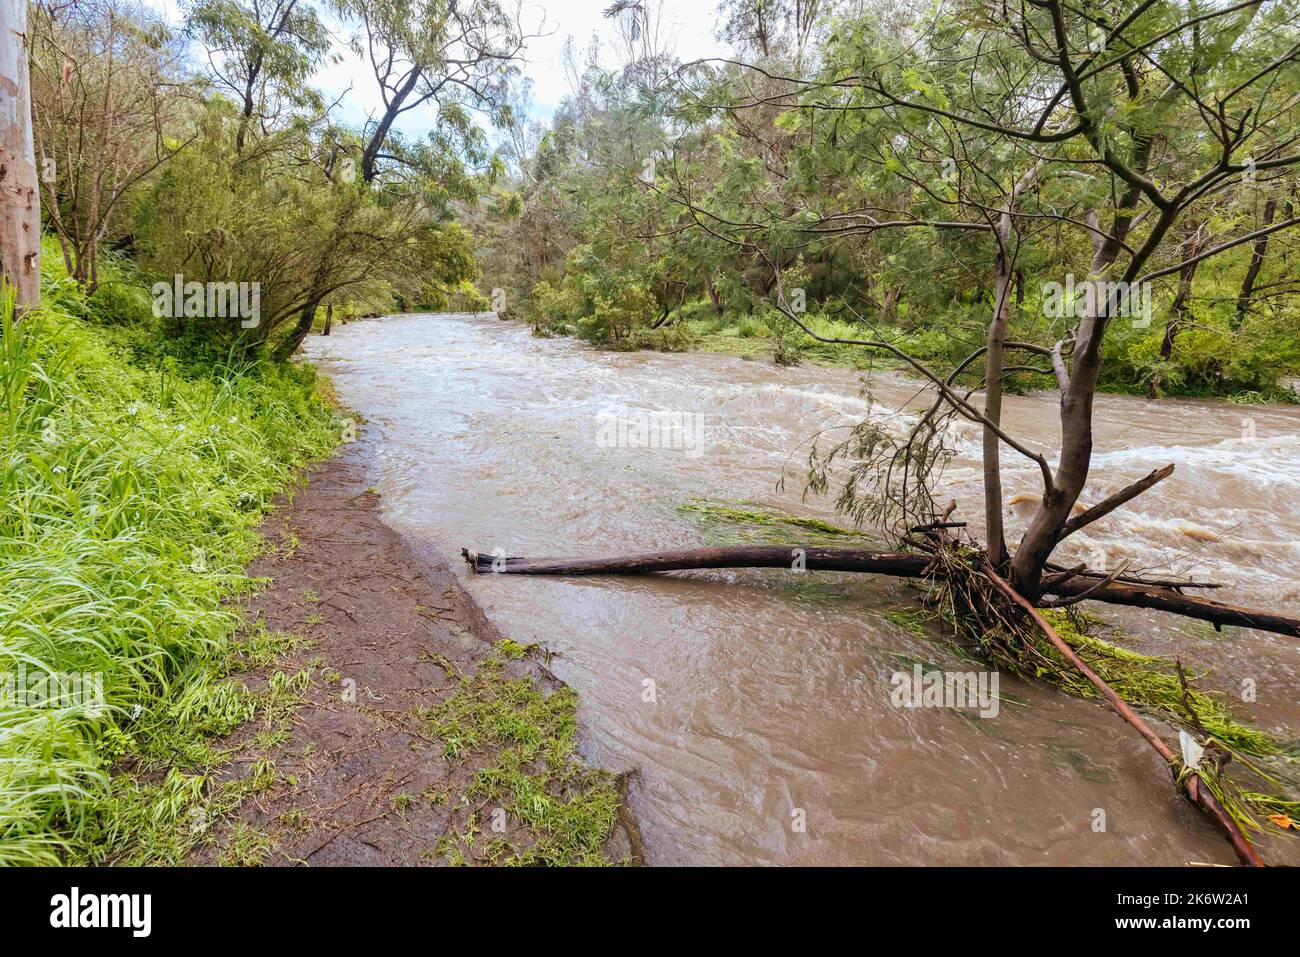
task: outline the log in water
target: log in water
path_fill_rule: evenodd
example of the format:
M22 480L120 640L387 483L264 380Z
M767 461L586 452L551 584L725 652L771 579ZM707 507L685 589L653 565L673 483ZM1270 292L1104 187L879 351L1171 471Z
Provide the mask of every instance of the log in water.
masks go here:
M594 558L526 558L487 555L464 548L461 553L474 572L525 575L623 575L685 570L753 567L870 573L909 578L925 577L932 569L932 561L924 555L843 548L784 546L735 546L671 550ZM1150 583L1104 582L1093 576L1079 575L1049 584L1046 591L1065 598L1087 596L1087 600L1163 611L1224 626L1246 627L1300 637L1300 618L1189 596L1173 588Z

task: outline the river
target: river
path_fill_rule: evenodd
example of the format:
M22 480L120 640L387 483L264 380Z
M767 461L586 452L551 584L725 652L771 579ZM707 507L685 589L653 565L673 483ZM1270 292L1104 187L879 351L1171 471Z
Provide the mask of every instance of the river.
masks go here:
M996 718L965 709L897 706L892 676L920 662L926 669L980 670L940 637L899 620L917 605L912 585L869 576L741 570L630 578L560 579L463 574L468 588L506 635L553 650L553 669L580 693L585 754L605 767L641 769L632 798L654 864L1168 864L1235 861L1222 836L1175 793L1158 759L1128 726L1100 705L1002 674ZM679 506L693 499L751 502L840 522L825 498L801 499L809 437L875 416L897 428L921 404L914 381L875 372L864 394L863 373L710 354L606 353L569 339L537 339L521 324L465 315L407 316L344 325L308 341L308 355L332 376L343 402L365 415L385 520L415 543L457 557L462 547L520 556L595 555L707 543L714 531ZM1300 408L1100 396L1091 502L1162 464L1175 463L1175 475L1071 542L1065 557L1130 559L1133 567L1167 566L1226 584L1216 598L1300 612L1300 508ZM1300 650L1291 639L1179 620L1158 613L1106 608L1138 650L1179 655L1236 700L1237 714L1291 737L1300 729ZM965 423L955 433L958 453L939 482L940 494L966 507L955 517L979 523L978 433ZM1003 421L1010 432L1040 448L1054 449L1059 435L1054 395L1008 397ZM1007 462L1008 501L1033 493L1037 466ZM659 447L627 447L647 421L661 427ZM1008 536L1015 541L1031 503L1012 504ZM1265 853L1300 864L1296 842Z

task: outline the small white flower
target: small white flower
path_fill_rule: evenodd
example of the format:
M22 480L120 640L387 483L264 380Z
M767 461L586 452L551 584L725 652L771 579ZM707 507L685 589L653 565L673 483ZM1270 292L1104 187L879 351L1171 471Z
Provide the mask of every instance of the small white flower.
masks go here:
M132 402L127 408L128 414L134 416L138 414L138 405Z
M55 466L52 471L56 474L61 474L67 471L64 466Z

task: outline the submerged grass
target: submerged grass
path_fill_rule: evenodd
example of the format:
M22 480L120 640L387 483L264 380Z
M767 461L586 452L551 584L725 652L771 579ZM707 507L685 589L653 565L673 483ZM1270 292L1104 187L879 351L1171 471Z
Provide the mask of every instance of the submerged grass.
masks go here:
M241 570L261 547L255 529L274 494L290 483L306 460L328 453L337 443L340 425L315 389L311 370L209 356L183 357L167 342L138 296L86 297L65 277L47 274L43 304L15 326L8 297L0 310L0 642L0 864L47 864L88 857L88 843L114 839L113 813L132 802L131 784L112 770L150 757L151 742L167 739L173 748L203 746L175 729L225 728L247 718L257 707L218 676L240 621L224 600L255 587ZM151 785L174 803L201 786L179 772ZM73 676L86 676L81 693L46 697L39 685L67 687Z
M1221 695L1200 691L1191 684L1199 676L1189 675L1186 689L1172 661L1132 651L1089 634L1080 627L1080 619L1049 609L1042 612L1058 633L1085 662L1124 699L1157 713L1171 724L1187 726L1195 720L1214 739L1241 754L1263 757L1285 754L1288 746L1276 737L1243 723L1231 715ZM1101 697L1095 686L1062 659L1056 649L1044 646L1060 664L1054 680L1071 693L1083 697Z
M518 643L506 641L470 675L460 675L458 693L422 714L431 731L444 741L444 755L452 760L481 762L466 796L484 808L495 804L528 829L524 836L484 829L478 813L470 813L456 837L443 839L439 850L452 861L460 864L472 858L499 864L536 865L602 865L608 863L601 848L614 829L620 797L613 774L586 766L576 756L577 696L567 685L545 695L533 680L503 675L503 659L520 657Z
M677 511L693 518L706 530L718 538L739 541L763 540L782 544L795 541L790 537L791 532L798 531L800 543L838 543L867 541L868 537L861 531L837 525L817 518L790 514L769 507L746 501L723 503L696 498L679 505Z
M1260 830L1262 817L1292 834L1300 833L1300 804L1289 797L1252 790L1251 783L1300 794L1300 753L1295 744L1241 721L1232 714L1223 695L1195 688L1199 675L1179 674L1175 661L1130 650L1091 633L1101 621L1075 608L1064 610L1044 609L1042 614L1082 660L1131 705L1174 726L1191 732L1208 744L1211 756L1201 775L1241 826ZM983 615L969 616L969 609L998 599L974 594L963 562L949 566L961 586L939 585L924 610L890 611L884 617L919 638L943 641L948 650L968 659L972 653L1012 674L1049 681L1074 696L1100 699L1097 689L1064 659L1039 630L1016 618L977 625ZM800 540L831 544L850 544L871 539L859 531L812 518L797 516L748 502L722 503L692 498L677 510L696 519L708 536L725 542L793 542L795 533ZM932 633L926 625L937 620L948 626L940 636ZM1236 763L1231 776L1224 771L1229 758Z

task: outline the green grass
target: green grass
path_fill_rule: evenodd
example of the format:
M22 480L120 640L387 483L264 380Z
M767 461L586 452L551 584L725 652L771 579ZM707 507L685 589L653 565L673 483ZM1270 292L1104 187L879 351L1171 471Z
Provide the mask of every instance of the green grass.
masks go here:
M759 541L783 544L858 544L871 540L864 531L837 525L815 517L794 515L751 502L724 503L695 498L678 505L677 512L693 519L711 536L721 541L750 542Z
M305 461L328 453L337 442L340 424L317 392L311 371L200 354L189 358L156 327L140 297L117 293L87 297L63 276L47 274L42 307L13 325L9 298L0 306L0 494L0 673L94 674L102 678L102 702L64 702L57 708L10 697L0 702L0 864L48 864L89 856L91 843L113 834L112 809L132 805L134 782L114 771L150 756L150 743L161 735L178 748L176 731L233 727L255 710L242 693L220 679L214 665L225 660L241 619L224 601L256 586L242 571L262 545L255 529L275 493L290 484ZM151 785L150 802L169 795L172 804L196 787L191 775L166 776ZM110 267L108 289L118 280Z
M259 625L252 627L241 641L228 643L222 653L200 657L187 666L181 698L156 712L155 724L139 728L129 739L119 735L105 746L119 753L109 787L87 807L87 826L65 855L68 864L171 865L184 863L193 850L214 838L216 824L236 810L246 796L267 791L280 780L273 764L258 755L287 738L287 728L303 699L308 674L273 671L265 687L255 693L229 675L268 663L304 642L299 636L270 632ZM232 751L216 745L217 740L252 720L262 729L252 737L243 774L235 778L218 774L236 757ZM226 855L243 839L238 825L227 839Z
M476 804L500 806L515 821L526 825L532 839L524 841L492 838L477 815L471 815L454 838L445 838L438 849L451 863L467 863L471 859L515 865L606 865L602 847L614 828L619 799L613 775L586 767L576 756L577 694L565 686L545 695L530 678L510 678L502 673L502 658L494 653L471 675L461 675L458 693L422 715L432 731L444 741L444 756L454 761L476 760L480 765L466 796ZM510 657L519 644L512 642L500 651Z

